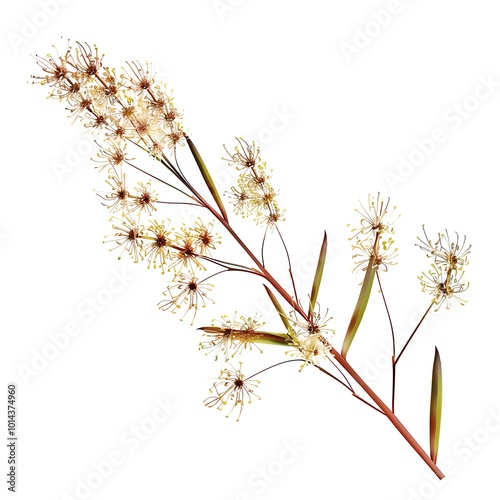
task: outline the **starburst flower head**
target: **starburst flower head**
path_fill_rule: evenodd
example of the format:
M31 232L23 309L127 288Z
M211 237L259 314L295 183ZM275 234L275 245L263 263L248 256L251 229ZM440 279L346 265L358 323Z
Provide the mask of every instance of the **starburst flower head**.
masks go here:
M358 239L355 245L351 246L354 252L353 257L355 266L353 272L366 271L371 262L372 269L380 269L385 272L388 270L388 266L396 265L396 260L398 248L394 248L394 239L390 236L387 238L382 240L378 240L375 248L373 239L363 240Z
M150 63L146 63L145 69L140 62L136 61L126 62L128 68L124 68L126 74L125 78L129 83L129 88L131 89L140 95L149 92L153 86L155 76L152 72Z
M172 96L172 92L168 90L165 84L160 83L154 85L153 89L154 99L148 100L148 107L158 118L161 121L170 128L174 127L175 123L182 120L183 113L176 108L174 104L174 100Z
M320 334L314 334L304 337L295 337L292 342L293 350L285 353L293 357L303 359L304 363L300 367L299 372L308 364L317 365L323 360L326 359L329 351L328 346L329 345Z
M87 119L89 121L97 119L96 118L95 114L91 111L93 107L94 103L93 96L86 88L81 91L73 95L68 96L67 101L70 106L66 109L70 112L69 117L73 117L75 122L77 118Z
M249 348L251 351L254 346L262 354L262 350L254 343L262 337L262 333L256 331L263 325L257 317L252 318L241 316L237 321L235 313L235 317L231 319L228 315L223 315L220 320L213 320L211 327L203 327L204 335L210 339L200 343L200 349L208 350L207 354L215 351L216 355L214 360L218 359L219 354L223 353L226 361L243 351L243 349Z
M319 306L312 314L306 323L303 319L299 320L296 312L293 310L288 319L293 328L292 343L293 350L286 353L292 357L304 359L304 363L300 366L300 371L308 364L318 365L323 360L327 358L328 354L332 347L330 340L335 331L327 326L332 317L323 320Z
M418 277L422 287L422 291L428 293L433 297L433 301L436 305L436 311L440 309L443 304L446 304L446 309L450 309L451 305L453 299L457 300L460 305L464 305L467 301L458 296L469 288L469 283L462 283L464 271L456 272L445 268L444 266L433 263L429 272L425 273Z
M136 195L131 197L132 201L131 211L137 210L142 211L151 215L152 212L157 210L154 204L158 199L157 193L154 192L151 187L151 181L149 181L145 184L140 181L135 189Z
M94 50L86 43L83 44L77 41L77 46L74 52L75 57L71 59L70 64L74 67L76 71L91 78L98 74L99 71L102 66L102 56L100 56L97 46L94 46Z
M122 141L127 140L133 138L136 134L131 133L130 129L121 125L117 119L112 116L108 120L108 124L106 128L106 138L112 141Z
M238 215L245 217L255 211L256 206L253 202L252 194L251 193L246 186L240 186L239 187L231 186L231 192L226 193L228 197L231 201L230 202L234 207L234 212Z
M190 311L194 313L190 324L193 325L197 312L200 307L206 307L207 301L215 302L207 296L208 292L212 290L212 285L200 282L198 278L192 274L186 274L184 273L177 276L172 284L168 286L164 294L169 299L161 301L157 306L164 311L171 310L175 315L182 307L187 308L181 319L182 321Z
M125 210L129 204L129 194L126 185L126 174L118 173L113 169L111 169L110 174L106 182L112 191L101 194L97 194L105 201L101 204L105 206L112 212L117 212Z
M130 121L131 125L129 129L132 134L135 133L140 140L145 140L153 136L159 132L159 125L157 120L152 114L147 111L147 109L143 109L133 114L132 118Z
M112 226L117 232L113 236L109 236L107 241L117 244L111 250L122 248L122 251L119 256L119 260L123 252L127 251L136 263L143 258L142 254L143 244L143 234L144 228L140 225L138 220L133 220L127 214L122 219L114 217L110 220L115 221Z
M99 165L95 168L99 168L101 170L108 166L116 167L120 166L125 162L132 160L127 158L126 149L126 144L116 140L107 140L107 147L102 147L97 154L97 160L95 160Z
M252 403L252 397L259 399L261 398L254 393L254 389L258 387L260 381L254 379L246 378L241 371L241 361L237 370L230 364L231 369L222 369L217 382L214 383L210 391L213 395L207 398L204 403L209 408L215 407L220 410L224 409L226 405L230 404L231 408L226 417L228 417L236 408L237 416L237 421L239 421L244 405Z
M178 120L182 119L183 114L176 109L175 107L171 106L170 107L168 101L164 106L162 112L161 118L168 126L173 127L175 121Z
M173 149L175 150L177 146L183 146L184 144L185 134L181 126L178 122L174 122L171 127L171 131L166 134L167 140L167 145L169 149Z
M396 221L399 216L395 215L396 206L391 211L389 208L390 198L383 199L378 192L376 197L372 195L368 195L368 203L366 207L361 204L361 209L354 209L361 216L360 225L352 229L354 235L349 238L351 240L362 235L368 237L373 237L386 233L393 234L394 230L391 226Z
M198 252L199 245L198 236L193 230L184 225L179 231L175 233L175 240L172 246L173 252L172 257L173 261L169 267L172 268L177 272L183 269L189 269L193 272L197 269L206 269L200 262L200 255Z
M417 246L426 252L428 257L434 257L434 263L438 266L444 265L448 269L455 271L461 270L464 266L468 264L468 256L470 252L471 245L467 246L465 235L461 243L457 232L454 240L451 239L447 230L443 233L439 233L435 243L430 239L427 234L423 225L424 238L418 237L418 241Z
M237 170L246 169L253 169L260 161L260 150L253 141L250 145L243 139L237 138L238 144L235 148L235 153L230 153L224 145L224 147L230 158L222 158L231 166L235 166Z
M33 79L32 83L37 83L43 85L47 85L55 88L49 93L49 97L57 98L60 99L64 97L63 92L59 87L60 84L67 86L68 84L66 80L71 71L68 67L68 60L70 57L71 50L68 43L68 45L63 55L59 54L56 47L52 46L57 53L56 57L49 54L45 57L35 55L36 64L42 69L44 75L40 76L31 75L32 80Z
M57 98L60 100L66 99L69 100L75 99L84 87L84 81L85 77L78 73L74 74L70 74L70 78L65 78L60 81L55 82L54 85L55 87L53 93L49 97Z
M150 155L156 158L160 159L163 153L163 151L167 142L168 138L167 134L166 134L161 131L159 131L156 135L152 136L147 142Z
M193 231L195 236L197 245L198 253L202 255L206 255L210 256L212 251L216 249L216 244L220 244L221 240L220 236L213 231L214 227L214 223L212 220L207 226L198 218L195 222Z
M259 225L265 225L267 230L272 230L276 227L279 222L287 220L285 218L286 210L280 210L275 204L272 211L266 212L261 212L257 213L256 218L256 223Z
M257 188L261 191L257 193L252 197L252 202L255 206L255 208L258 212L267 211L272 212L279 211L276 201L278 194L271 186L265 186Z
M116 117L122 127L133 128L134 119L136 114L139 110L135 101L129 96L125 96L122 106L116 108L114 116Z
M109 116L105 113L96 112L95 106L93 106L94 112L90 113L90 112L84 114L79 117L83 123L84 127L91 129L91 133L100 131L104 129L108 126L109 122Z
M255 167L249 176L247 171L243 178L244 182L249 188L253 192L263 192L267 187L269 190L273 190L269 184L271 177L271 172L267 168L266 162L262 162Z
M164 274L166 265L170 257L170 248L172 244L170 237L171 231L168 230L169 220L166 226L163 220L160 224L156 219L148 228L147 232L151 235L147 237L149 241L145 248L145 255L148 261L148 270L152 264L155 269L158 267L162 270L162 274Z
M121 93L124 88L123 76L119 77L116 76L116 72L114 68L105 67L103 71L102 80L103 86L97 88L97 91L100 95L103 105L116 109Z

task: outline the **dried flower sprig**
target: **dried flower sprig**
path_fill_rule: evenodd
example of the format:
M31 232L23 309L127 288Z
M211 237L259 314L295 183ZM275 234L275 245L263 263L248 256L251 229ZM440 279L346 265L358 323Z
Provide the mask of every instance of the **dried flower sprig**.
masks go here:
M231 187L231 192L226 193L231 200L236 214L246 217L252 214L258 224L272 229L280 221L284 220L285 211L280 209L277 202L278 192L272 186L270 182L272 175L268 169L266 163L261 160L260 150L253 142L250 146L244 139L237 139L238 144L235 148L235 153L231 153L225 148L230 158L226 160L230 166L234 166L240 173L236 185Z
M225 205L210 171L184 127L182 117L168 88L158 81L150 63L128 62L120 71L104 65L103 57L97 48L78 42L73 47L69 42L64 50L44 57L34 57L43 74L33 77L33 82L49 87L49 97L65 103L70 118L95 136L100 149L95 159L96 169L106 175L105 190L97 192L102 204L110 212L112 233L104 239L119 256L128 254L135 263L145 261L147 267L167 272L171 278L159 307L195 321L198 311L214 301L210 296L215 278L222 273L246 273L258 279L277 314L280 326L276 331L266 331L259 316L225 315L200 329L206 339L199 348L226 362L243 353L263 352L267 344L281 349L285 359L245 378L240 367L223 368L204 405L220 409L230 406L229 414L235 412L239 421L244 405L259 397L254 392L259 383L255 376L271 369L294 362L300 363L300 371L307 365L326 375L378 413L384 414L405 439L440 479L444 476L436 464L439 439L442 390L441 362L437 348L434 359L430 414L430 453L426 452L395 415L396 366L431 308L449 307L454 299L464 305L463 293L469 286L461 280L471 251L465 239L451 238L447 231L430 240L425 231L416 244L432 259L431 270L420 275L422 289L431 295L431 303L400 352L396 356L395 331L379 273L395 265L398 250L395 246L394 225L398 217L388 198L368 194L368 205L355 209L360 222L351 232L355 272L363 276L360 292L344 337L341 351L335 347L334 331L319 310L318 299L327 256L328 240L324 235L310 292L304 296L297 288L289 250L279 228L286 212L278 203L279 190L272 184L272 173L262 159L259 146L239 138L232 153L226 146L226 160L237 177L226 195L236 215L253 218L263 233L259 256L252 249L254 242L245 242L229 218ZM347 358L371 297L371 291L376 281L389 321L393 345L392 368L392 406L387 405L359 374ZM272 235L285 251L290 276L286 284L277 280L265 262L265 240ZM170 204L188 205L198 212L194 221L180 221L172 227L170 218L159 215ZM238 244L246 260L239 262L218 255L221 238L215 228ZM147 154L146 160L163 169L161 174L153 175L129 153L132 148L136 154ZM198 170L196 176L181 160L180 148L185 144ZM172 194L173 198L163 199L165 189ZM133 182L133 174L144 176ZM337 308L339 316L345 308Z

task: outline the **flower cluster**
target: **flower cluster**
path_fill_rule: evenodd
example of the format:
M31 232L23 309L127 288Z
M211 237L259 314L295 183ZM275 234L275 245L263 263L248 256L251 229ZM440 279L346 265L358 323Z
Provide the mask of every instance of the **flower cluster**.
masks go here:
M422 286L423 291L431 294L437 310L445 303L448 310L451 306L451 299L455 299L463 306L466 301L458 295L469 289L469 283L462 282L464 271L464 267L469 264L468 257L471 247L466 245L466 240L465 236L461 242L457 232L455 240L451 239L447 230L443 233L439 233L435 241L432 241L428 236L423 225L424 238L418 237L418 242L416 245L427 253L427 257L433 259L431 266L431 270L418 277Z
M141 260L148 260L148 268L152 267L161 269L162 273L173 270L172 282L164 293L169 298L159 303L159 307L163 310L170 310L175 313L183 306L187 306L186 315L189 310L194 311L193 322L200 302L204 308L206 302L207 294L212 285L206 284L196 276L197 271L207 270L202 261L210 255L216 244L221 242L217 234L213 232L213 223L206 225L199 219L195 221L194 227L182 226L179 232L169 228L169 222L150 220L148 226L141 225L138 218L133 219L127 214L122 214L122 217L112 217L114 234L104 240L115 245L110 250L121 249L119 257L126 251L136 263Z
M244 217L253 215L257 224L271 228L284 218L285 211L280 209L277 203L278 192L270 185L271 174L268 170L265 162L261 160L259 148L253 142L251 145L242 139L238 139L238 144L235 148L235 152L231 153L225 148L229 156L226 160L230 166L234 166L240 173L237 182L237 186L231 186L231 192L227 193L234 207L235 213Z
M396 206L389 210L390 198L382 199L379 192L376 197L372 195L368 195L368 203L366 207L361 204L361 209L355 209L356 213L361 215L360 225L352 229L353 234L348 240L356 239L355 244L352 245L355 266L352 272L367 271L369 267L372 269L380 269L384 271L388 271L388 266L396 264L396 260L398 249L394 247L395 240L392 237L394 230L392 226L399 216L395 215Z
M213 221L206 226L199 218L191 228L184 225L177 232L170 227L170 221L160 221L153 218L144 223L143 218L152 216L160 202L159 195L152 187L150 180L129 187L124 167L141 171L127 154L127 144L133 144L159 161L182 182L182 176L165 155L165 148L174 149L185 140L180 112L176 109L172 96L163 83L156 82L150 63L143 65L135 61L127 62L121 74L103 64L103 58L96 47L92 48L87 44L77 43L73 49L69 44L64 52L44 57L36 56L36 61L44 74L33 77L33 82L50 87L49 97L64 101L73 121L80 120L88 131L100 134L102 144L95 160L99 171L107 170L107 191L98 194L112 214L111 221L114 234L104 240L113 244L112 250L120 249L119 259L126 251L136 263L146 259L149 268L173 271L172 283L164 293L169 298L159 304L161 309L176 311L183 305L196 313L199 303L205 305L207 291L211 288L196 276L197 270L205 270L202 260L209 257L221 239L213 232Z
M92 48L86 44L77 43L75 48L68 46L63 54L40 56L36 56L37 63L43 71L43 76L33 76L33 82L51 87L49 97L66 101L70 116L81 121L89 131L103 133L106 146L102 148L99 156L104 164L109 163L114 168L126 161L125 144L129 141L139 145L155 157L161 157L165 147L172 148L184 141L184 135L180 113L176 108L171 94L163 84L157 82L149 64L143 65L137 62L128 62L122 74L118 75L115 69L103 65L103 56L99 54L97 47Z
M221 370L218 381L214 383L210 391L214 395L209 397L205 401L206 407L215 407L221 411L228 403L233 405L226 417L230 415L235 408L239 408L239 412L237 418L239 421L244 404L252 402L252 396L261 398L254 393L254 389L259 385L260 381L249 378L245 378L241 371L241 361L238 370L231 366L232 370L226 369Z

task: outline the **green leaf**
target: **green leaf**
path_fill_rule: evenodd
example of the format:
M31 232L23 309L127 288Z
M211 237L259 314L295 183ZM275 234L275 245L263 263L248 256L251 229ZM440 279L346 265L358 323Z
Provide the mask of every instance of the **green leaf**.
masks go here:
M227 221L228 219L222 200L218 192L215 184L204 162L194 144L187 135L185 137L188 145L193 156L197 164L205 182L220 211L223 218Z
M327 251L327 236L325 231L323 241L319 257L316 271L312 287L310 299L308 316L311 318L315 307L323 274Z
M430 405L430 456L432 461L436 463L439 445L441 421L442 405L442 372L440 356L437 348L435 348L435 353L432 376L431 396Z
M345 358L356 333L362 320L370 295L375 275L376 275L376 270L373 266L374 260L374 256L372 256L369 261L359 296L344 339L341 354Z
M256 343L278 345L289 345L289 336L286 334L276 333L274 332L260 331L261 330L254 332L259 335L252 335L252 343ZM198 328L198 329L210 334L224 334L227 330L227 329L215 326L207 326ZM238 330L233 330L233 332L238 332L244 334L245 332Z
M294 337L294 331L290 323L279 302L270 289L265 285L263 285L277 311L290 337Z
M255 343L290 346L290 339L288 334L280 334L268 332L264 332L256 331L260 336L251 342Z

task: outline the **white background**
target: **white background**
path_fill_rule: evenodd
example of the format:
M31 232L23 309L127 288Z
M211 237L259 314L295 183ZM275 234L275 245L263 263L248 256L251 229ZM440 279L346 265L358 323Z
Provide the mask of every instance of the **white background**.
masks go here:
M299 498L451 499L475 497L496 498L499 492L500 426L490 415L500 412L497 309L498 251L497 205L500 123L499 83L479 102L472 97L482 79L500 83L498 7L494 1L347 1L223 0L216 5L211 0L142 2L67 1L45 15L40 1L10 2L2 19L2 130L0 246L2 343L2 398L10 381L18 384L18 499L84 498L77 485L96 477L94 465L119 454L123 459L87 498L204 498L208 500ZM400 261L383 279L399 337L409 333L428 303L415 277L429 264L413 243L424 222L432 234L445 229L465 234L474 247L466 277L471 283L467 305L433 315L404 357L398 379L398 414L426 449L431 368L435 344L440 348L444 378L444 411L439 463L453 472L437 485L429 469L387 421L310 367L300 373L292 363L261 375L260 400L245 408L240 423L202 405L221 366L197 350L200 336L196 329L225 313L251 315L261 309L269 327L280 327L275 314L269 314L261 285L255 281L224 278L216 282L214 306L199 313L194 327L155 307L168 283L164 275L117 258L101 241L110 231L108 216L93 191L103 189L104 177L91 167L89 141L78 124L71 126L61 103L45 100L45 88L26 84L37 65L30 54L44 54L68 38L98 45L108 65L120 67L126 60L148 60L173 89L191 135L212 170L227 179L222 146L237 136L263 139L262 154L273 172L288 217L283 229L297 271L302 299L308 294L323 230L328 231L330 246L320 304L329 310L339 349L359 289L352 268L346 223L357 223L353 208L370 193L382 192L398 206L397 240ZM385 350L390 334L376 293L350 353L350 360L387 400L389 383ZM408 158L419 140L429 139L438 127L447 138L395 186L388 184L387 171L398 175L399 156ZM31 377L20 375L69 323L76 323L81 332ZM133 277L92 320L81 312L89 298L101 295L115 272ZM267 348L262 355L254 351L243 357L246 376L284 358L277 348ZM150 429L158 397L177 405L169 419ZM152 430L135 450L126 440L135 425ZM280 465L285 443L297 445L297 456ZM382 28L375 14L396 6ZM173 209L161 215L180 225L182 213ZM467 117L455 118L464 101L470 109ZM6 448L2 446L1 469L6 471ZM280 248L275 240L269 248L279 257ZM273 118L281 113L289 116L283 123ZM57 164L70 169L56 176ZM347 43L357 50L346 58ZM270 480L255 478L265 470Z

